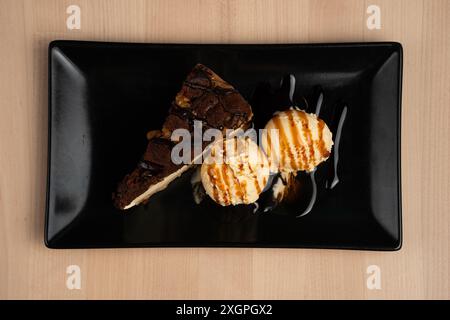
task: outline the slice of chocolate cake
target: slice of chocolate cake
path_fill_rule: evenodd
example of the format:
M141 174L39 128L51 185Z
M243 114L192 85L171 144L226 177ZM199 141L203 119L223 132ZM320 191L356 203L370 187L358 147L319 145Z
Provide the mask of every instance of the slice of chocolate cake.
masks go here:
M183 128L193 132L194 128L194 120L202 121L203 130L210 128L220 129L224 134L226 129L247 129L251 122L253 115L250 105L246 101L233 87L208 68L198 63L189 74L184 82L180 91L176 96L170 108L169 113L160 131L151 131L148 136L149 140L147 149L137 167L120 182L116 191L113 195L113 200L116 207L120 209L127 209L144 202L155 193L164 189L171 182L188 169L193 164L174 164L171 159L171 151L175 143L171 139L172 132L176 129Z

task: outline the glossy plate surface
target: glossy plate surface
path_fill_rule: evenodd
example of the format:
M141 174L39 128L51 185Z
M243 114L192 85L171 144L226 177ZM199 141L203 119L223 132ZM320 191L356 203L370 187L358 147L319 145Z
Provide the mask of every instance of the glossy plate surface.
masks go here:
M52 248L125 247L162 246L297 247L396 250L401 246L400 133L402 47L397 43L326 44L304 45L190 45L134 44L68 41L53 41L49 47L49 158L45 242ZM194 202L190 180L192 170L152 197L147 205L136 207L125 212L115 209L112 204L111 195L120 179L137 164L146 147L146 132L161 127L169 106L187 74L197 62L209 67L234 86L252 104L256 128L261 128L274 112L290 103L285 90L286 79L295 78L294 102L314 112L317 91L323 92L323 103L320 115L335 132L343 111L346 107L338 149L339 156L320 165L315 174L317 185L317 200L310 213L300 218L295 217L304 209L301 201L278 207L272 211L253 213L253 207L221 208L207 200L198 205ZM335 160L339 182L330 190ZM305 183L305 194L311 191Z

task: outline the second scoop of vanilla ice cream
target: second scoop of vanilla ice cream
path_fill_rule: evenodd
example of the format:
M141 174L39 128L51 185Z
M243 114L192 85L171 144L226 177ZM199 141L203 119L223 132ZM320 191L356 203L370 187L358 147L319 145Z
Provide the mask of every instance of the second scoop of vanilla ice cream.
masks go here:
M315 114L309 114L301 110L291 108L286 111L276 113L272 119L266 124L266 134L262 140L262 145L264 150L268 156L272 171L306 171L311 172L318 165L329 157L333 145L332 134L328 127L323 120L319 119Z
M201 169L201 180L207 194L217 203L223 206L254 203L266 186L270 173L268 160L263 151L248 137L234 137L227 139L221 140L212 144L209 151L209 155L205 159Z

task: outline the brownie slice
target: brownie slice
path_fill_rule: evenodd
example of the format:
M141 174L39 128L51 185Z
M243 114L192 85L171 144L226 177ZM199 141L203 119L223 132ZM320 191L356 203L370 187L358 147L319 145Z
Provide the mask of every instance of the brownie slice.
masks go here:
M171 139L172 132L176 129L183 128L193 132L195 120L202 122L203 131L211 128L220 129L224 134L226 129L247 129L251 122L253 115L251 107L243 97L228 83L222 79L210 69L198 63L189 74L183 84L180 91L176 96L169 109L169 113L160 131L151 131L146 151L137 167L120 182L116 191L113 195L113 201L115 206L120 209L127 209L133 206L146 201L153 194L163 189L173 180L187 170L191 166L184 164L176 165L171 160L171 151L175 143ZM207 143L202 146L206 147Z

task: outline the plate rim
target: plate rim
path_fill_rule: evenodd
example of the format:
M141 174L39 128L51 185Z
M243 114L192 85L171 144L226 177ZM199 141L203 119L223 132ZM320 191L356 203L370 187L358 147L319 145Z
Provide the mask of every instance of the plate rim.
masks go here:
M48 47L47 66L48 78L48 95L47 162L44 228L44 245L50 249L101 249L124 248L263 248L272 249L276 248L285 249L319 249L373 251L392 252L399 251L403 246L403 224L402 170L401 134L402 128L403 66L404 50L402 44L396 41L380 41L362 42L358 41L340 42L320 42L304 43L300 42L284 43L201 43L127 42L88 40L76 40L56 39L49 42ZM398 55L398 68L397 115L398 119L396 128L397 142L397 186L398 208L397 212L398 228L398 234L397 245L390 247L369 247L345 245L346 246L314 245L291 246L280 244L258 244L226 243L222 242L209 245L204 243L198 244L173 242L169 243L133 244L110 245L75 246L59 245L48 237L48 228L50 221L50 181L52 171L51 160L52 125L52 103L51 99L52 89L52 51L62 45L108 46L121 47L173 47L202 47L245 48L289 48L314 47L318 48L341 47L368 47L391 46Z

